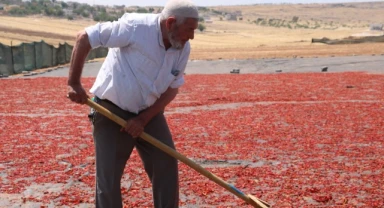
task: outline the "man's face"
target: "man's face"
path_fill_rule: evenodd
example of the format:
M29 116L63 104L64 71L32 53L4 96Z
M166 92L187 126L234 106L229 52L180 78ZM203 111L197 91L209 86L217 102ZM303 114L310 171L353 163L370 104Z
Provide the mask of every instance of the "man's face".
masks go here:
M186 42L190 40L194 39L194 31L197 29L198 25L198 20L193 18L186 18L184 23L177 25L176 20L174 19L168 32L168 37L169 41L173 48L180 50L184 48Z

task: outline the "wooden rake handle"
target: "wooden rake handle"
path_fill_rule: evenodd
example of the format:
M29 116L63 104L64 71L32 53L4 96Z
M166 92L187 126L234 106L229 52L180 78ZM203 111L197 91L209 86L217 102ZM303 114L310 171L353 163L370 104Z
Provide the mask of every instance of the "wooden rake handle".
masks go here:
M257 198L251 195L246 195L242 192L233 186L227 183L220 178L205 169L201 166L197 164L183 155L174 150L148 134L143 132L140 137L151 144L156 147L187 165L216 183L226 189L246 202L254 207L261 208L267 208L271 206L268 203ZM123 127L126 125L126 121L111 112L107 109L101 106L90 99L87 100L87 105L94 109L100 113Z

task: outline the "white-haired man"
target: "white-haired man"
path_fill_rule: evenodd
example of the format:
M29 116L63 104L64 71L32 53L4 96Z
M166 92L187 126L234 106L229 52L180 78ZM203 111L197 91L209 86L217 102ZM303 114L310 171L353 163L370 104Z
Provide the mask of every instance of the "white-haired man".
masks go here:
M189 0L170 0L164 8L161 14L125 14L118 21L99 23L78 33L72 54L68 82L68 96L74 103L85 104L88 96L81 84L81 73L87 55L91 49L101 46L110 48L108 54L90 91L94 96L95 101L127 121L125 128L120 128L117 124L96 112L91 113L96 156L96 207L109 208L117 208L122 207L122 200L120 186L124 168L134 147L137 149L152 184L154 205L157 208L169 208L178 207L179 200L178 173L178 165L175 159L141 139L137 137L144 131L153 136L172 148L175 148L170 131L163 113L164 109L175 97L178 92L178 88L184 84L184 73L190 52L189 40L194 38L194 33L198 25L198 11L195 5Z

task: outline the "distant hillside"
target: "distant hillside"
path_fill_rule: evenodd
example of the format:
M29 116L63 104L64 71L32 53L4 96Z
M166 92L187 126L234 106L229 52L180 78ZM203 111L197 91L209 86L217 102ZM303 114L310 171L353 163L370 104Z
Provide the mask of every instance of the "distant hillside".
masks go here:
M363 3L348 3L326 4L259 4L243 6L228 6L206 7L199 7L201 18L207 21L213 20L233 20L246 22L263 26L283 27L292 28L308 28L315 29L319 28L328 29L336 29L342 27L346 28L351 27L366 27L371 24L384 23L384 2L367 2ZM3 0L0 4L0 14L4 15L17 16L40 15L71 19L92 19L95 21L109 21L117 19L127 12L148 13L160 13L163 7L136 7L138 6L126 7L124 5L110 6L106 6L98 5L94 6L72 2L67 2L51 0L34 0L30 1L12 0Z
M161 11L161 8L157 7L125 7L124 5L110 6L106 6L100 5L92 6L88 4L83 4L75 2L68 2L49 0L34 0L30 1L12 0L5 0L0 3L0 14L10 16L23 16L38 15L61 18L66 18L70 20L79 19L92 19L95 21L109 21L116 20L120 17L125 13L129 12L144 13L156 13Z
M211 9L222 12L223 16L227 13L236 15L245 21L257 23L261 23L263 21L273 21L277 22L278 20L287 22L292 21L297 21L310 27L325 25L330 29L340 27L365 27L374 23L384 23L384 2L367 2L363 3L314 4L282 4L278 5L272 4L267 4L243 6L226 6L212 7Z

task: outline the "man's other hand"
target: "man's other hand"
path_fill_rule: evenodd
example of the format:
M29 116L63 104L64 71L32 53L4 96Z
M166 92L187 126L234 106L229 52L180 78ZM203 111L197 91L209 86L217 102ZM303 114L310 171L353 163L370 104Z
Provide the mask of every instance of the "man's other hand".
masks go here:
M133 138L137 138L138 137L143 133L144 129L144 123L140 117L136 117L134 118L127 120L126 125L126 126L121 129L121 131L125 131L130 134Z
M68 85L68 92L67 97L72 101L76 103L82 104L86 104L87 100L89 97L84 89L81 84L70 84L72 85Z

